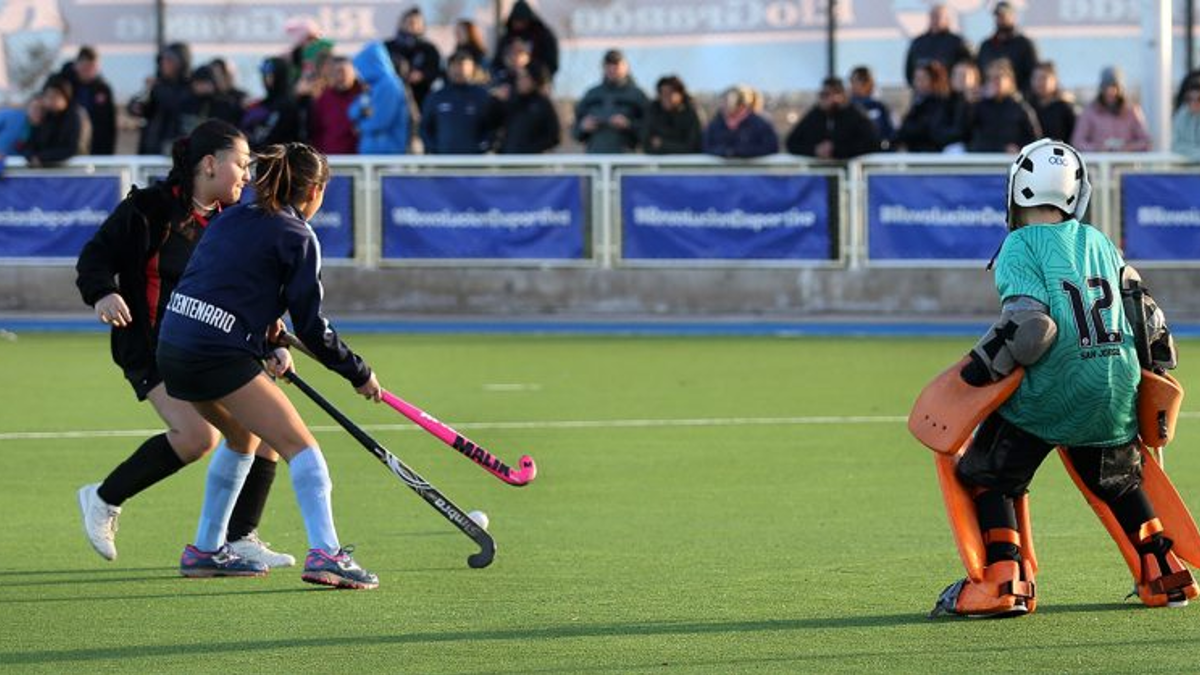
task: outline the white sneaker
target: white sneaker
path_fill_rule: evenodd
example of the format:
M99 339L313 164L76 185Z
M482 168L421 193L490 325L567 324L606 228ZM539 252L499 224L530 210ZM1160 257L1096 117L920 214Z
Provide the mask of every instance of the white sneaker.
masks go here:
M118 527L117 521L122 508L107 504L98 494L99 482L83 486L78 492L78 500L83 520L83 527L86 535L92 546L101 556L110 561L116 559L115 537Z
M227 542L229 549L238 556L246 560L258 562L270 568L292 567L297 563L293 555L274 551L269 548L270 544L261 540L258 536L257 531L252 531L245 537L237 541Z

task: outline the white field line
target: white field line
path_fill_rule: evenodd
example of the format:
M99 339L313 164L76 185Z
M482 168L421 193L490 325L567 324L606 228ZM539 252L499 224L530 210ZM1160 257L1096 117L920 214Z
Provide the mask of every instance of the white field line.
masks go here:
M834 424L894 424L907 422L907 417L898 415L860 416L845 416L747 417L650 419L576 420L505 422L473 422L449 423L453 428L484 430L530 430L644 428L829 425ZM161 428L147 429L0 432L0 441L78 439L122 437L142 437L162 432ZM366 431L408 432L421 430L412 424L376 424L360 426ZM334 425L312 425L309 430L318 433L341 431L341 427ZM1200 419L1200 412L1180 412L1180 419Z
M721 427L740 426L837 424L899 423L908 418L900 416L809 416L802 417L651 419L580 420L505 422L473 422L449 423L453 428L484 430L533 430L689 427ZM161 428L149 429L0 432L0 441L12 440L75 439L118 437L140 437L162 432ZM413 424L367 424L361 426L364 430L405 432L421 430ZM341 431L341 427L334 425L311 425L309 429L315 433Z

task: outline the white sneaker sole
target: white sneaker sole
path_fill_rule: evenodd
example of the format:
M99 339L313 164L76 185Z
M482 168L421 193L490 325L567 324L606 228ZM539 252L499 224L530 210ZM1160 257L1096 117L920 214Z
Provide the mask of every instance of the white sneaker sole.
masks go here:
M77 491L77 498L81 513L83 530L87 539L97 553L103 558L109 561L115 560L117 556L115 545L111 545L112 547L111 555L102 544L98 544L93 537L88 525L88 499L86 493L91 486L86 486Z

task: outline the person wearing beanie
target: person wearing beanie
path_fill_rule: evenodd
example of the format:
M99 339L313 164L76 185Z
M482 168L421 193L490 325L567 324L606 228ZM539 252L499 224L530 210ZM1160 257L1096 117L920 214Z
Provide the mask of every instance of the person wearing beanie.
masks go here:
M503 59L511 43L519 40L527 42L531 48L531 60L543 65L553 79L559 68L559 49L558 40L553 32L533 9L526 0L518 0L514 4L500 34L492 59L494 63Z
M604 55L602 61L603 77L601 82L589 89L578 102L575 109L575 124L572 130L573 136L585 146L587 154L599 154L633 152L637 147L641 137L641 129L650 102L631 76L629 63L622 52L611 48Z
M1122 73L1116 66L1110 66L1102 69L1099 89L1095 100L1087 106L1079 118L1070 143L1080 150L1096 152L1136 152L1150 149L1151 141L1140 106L1127 100L1124 89Z

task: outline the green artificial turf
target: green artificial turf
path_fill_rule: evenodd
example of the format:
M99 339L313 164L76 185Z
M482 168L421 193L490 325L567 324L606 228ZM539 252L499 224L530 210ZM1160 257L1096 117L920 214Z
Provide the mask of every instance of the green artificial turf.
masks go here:
M117 562L102 561L83 539L74 492L81 484L100 480L160 424L147 404L138 404L108 357L106 337L28 334L0 346L0 669L47 672L411 672L416 673L1195 672L1200 607L1150 611L1122 598L1132 584L1120 555L1053 456L1033 484L1032 507L1040 566L1038 613L1014 620L925 619L941 588L963 574L940 504L929 453L908 436L903 420L919 388L972 343L964 339L617 338L484 336L348 336L390 389L455 426L508 462L527 452L538 461L539 477L527 488L505 486L389 409L357 398L345 382L298 355L302 374L334 403L466 510L487 510L499 552L489 569L469 570L470 542L293 389L288 391L321 442L334 479L334 504L340 537L382 581L376 592L338 592L303 584L296 569L277 570L265 579L186 580L177 575L178 553L194 537L205 467L197 464L129 501L120 520ZM1200 435L1196 399L1189 399L1166 465L1190 505L1200 509ZM260 533L276 547L301 557L307 544L286 470L281 470ZM1200 349L1185 341L1179 379L1200 384Z

